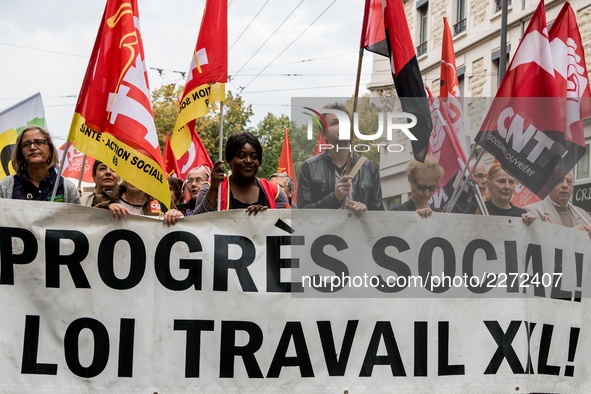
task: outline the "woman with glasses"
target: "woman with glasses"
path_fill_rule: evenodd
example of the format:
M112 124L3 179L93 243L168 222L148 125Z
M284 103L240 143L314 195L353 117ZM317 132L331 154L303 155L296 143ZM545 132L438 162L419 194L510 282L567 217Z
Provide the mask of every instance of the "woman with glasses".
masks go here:
M428 203L428 202L438 188L444 174L444 170L432 156L428 156L423 163L413 160L408 164L406 172L411 189L411 198L402 204L394 206L389 210L396 211L416 211L422 219L431 216L432 212L438 210Z
M17 139L15 148L11 157L12 166L16 173L3 179L0 183L0 198L43 201L50 201L53 193L54 186L58 181L58 185L54 201L80 204L80 196L75 184L57 175L56 166L58 162L58 153L50 135L44 128L37 126L29 126L23 130Z
M189 200L185 203L177 205L177 209L181 211L186 216L191 216L195 210L196 200L199 192L203 184L208 181L211 170L208 166L202 165L190 170L187 174L184 186L189 195Z

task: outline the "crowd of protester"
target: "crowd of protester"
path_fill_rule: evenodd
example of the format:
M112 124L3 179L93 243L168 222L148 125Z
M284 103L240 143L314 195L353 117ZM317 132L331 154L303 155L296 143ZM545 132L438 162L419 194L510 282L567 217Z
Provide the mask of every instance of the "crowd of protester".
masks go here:
M241 209L252 215L270 209L348 209L357 216L362 216L365 211L384 211L379 173L376 164L343 148L350 141L340 140L337 116L333 114L326 114L327 128L321 131L328 148L322 153L306 160L301 167L296 191L294 180L284 173L273 173L268 180L256 177L263 158L263 148L256 136L246 131L233 134L228 139L225 149L225 162L219 161L211 168L202 165L189 171L185 180L169 176L170 200L167 205L153 198L126 180L120 179L116 172L103 162L96 160L92 168L92 175L95 185L93 192L81 193L72 182L57 174L58 153L49 133L43 127L33 126L25 128L18 138L10 160L16 173L0 181L0 198L64 202L109 210L116 219L125 219L131 214L161 217L167 225L173 225L182 217L220 210ZM462 213L521 217L526 225L538 220L586 231L591 238L591 218L586 212L570 203L573 187L573 173L569 173L542 201L520 208L512 204L516 181L497 162L488 170L481 164L471 162L473 181L483 201L473 201ZM408 164L406 172L411 191L408 200L391 208L392 211L415 211L422 218L427 218L439 210L430 203L443 178L444 170L433 157L428 156L423 163L413 160ZM297 193L298 207L294 202Z

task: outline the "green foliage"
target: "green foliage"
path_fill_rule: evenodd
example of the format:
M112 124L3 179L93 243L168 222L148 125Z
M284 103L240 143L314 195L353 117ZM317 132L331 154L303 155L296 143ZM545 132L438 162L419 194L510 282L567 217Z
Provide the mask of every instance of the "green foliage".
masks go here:
M285 115L277 117L269 112L266 117L259 123L253 133L259 140L263 147L263 160L259 169L257 177L266 178L270 175L277 172L278 163L283 145L284 135L284 130L290 128L291 124L289 118Z
M159 142L162 149L164 149L166 133L172 131L174 127L179 110L178 98L182 95L183 87L178 87L174 84L167 84L169 85L164 85L152 92L152 107L154 114L154 119Z

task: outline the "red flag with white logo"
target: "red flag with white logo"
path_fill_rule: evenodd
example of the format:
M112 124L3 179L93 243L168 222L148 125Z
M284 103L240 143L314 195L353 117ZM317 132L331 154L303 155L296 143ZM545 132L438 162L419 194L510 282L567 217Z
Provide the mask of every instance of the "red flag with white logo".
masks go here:
M551 50L546 24L544 5L541 0L530 22L511 62L490 109L476 138L476 142L493 155L501 164L503 168L539 197L544 198L565 175L570 171L585 152L585 148L577 142L567 138L565 121L561 109L567 108L565 93L559 91L554 69L554 55Z
M213 168L213 163L205 147L196 130L194 130L191 134L192 139L189 148L177 161L179 166L180 174L180 179L186 179L187 174L194 168L204 165L210 168ZM189 127L194 129L195 121L189 123Z
M432 97L431 91L427 88L431 112L433 127L430 137L429 144L429 152L438 162L444 170L444 175L439 188L434 194L431 202L437 208L446 211L455 188L459 186L466 159L452 127L452 122L446 113L446 109L442 107L440 102ZM469 181L464 187L462 193L454 206L454 212L463 212L474 199L476 193L473 181Z
M554 68L558 92L562 96L566 97L565 119L566 127L566 138L574 143L585 146L585 140L582 121L583 118L591 117L591 91L585 59L585 53L575 15L569 2L566 2L552 25L549 32L550 46L554 62Z
M460 93L452 34L447 18L444 17L444 27L442 45L442 51L440 73L440 105L450 121L450 126L454 133L454 137L461 148L464 163L468 155L468 148L465 134L462 107L462 101Z
M190 122L207 114L209 110L209 103L225 100L225 83L228 79L227 18L227 0L206 0L205 7L200 27L196 46L193 53L184 91L180 103L180 111L171 135L171 146L176 155L180 157L189 149L192 140Z
M67 141L74 142L78 150L103 162L116 171L121 178L127 181L168 206L170 202L169 187L163 172L163 160L154 122L143 47L139 23L137 0L108 0L82 86Z
M95 161L94 158L86 156L81 152L77 150L74 144L69 144L68 151L66 155L66 159L62 171L62 176L74 179L80 179L80 173L83 172L82 182L94 183L92 175L92 168ZM63 156L66 145L65 142L58 150L59 157Z

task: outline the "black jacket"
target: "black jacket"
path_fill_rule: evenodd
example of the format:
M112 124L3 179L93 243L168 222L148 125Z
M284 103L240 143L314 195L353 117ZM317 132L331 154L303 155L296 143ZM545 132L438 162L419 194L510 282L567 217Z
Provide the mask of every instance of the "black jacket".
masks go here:
M327 150L321 154L308 159L302 164L298 180L298 209L340 209L342 204L335 196L335 167ZM353 194L354 200L365 204L370 211L383 211L381 184L378 167L367 159L353 179ZM351 167L352 169L361 156L353 154Z

